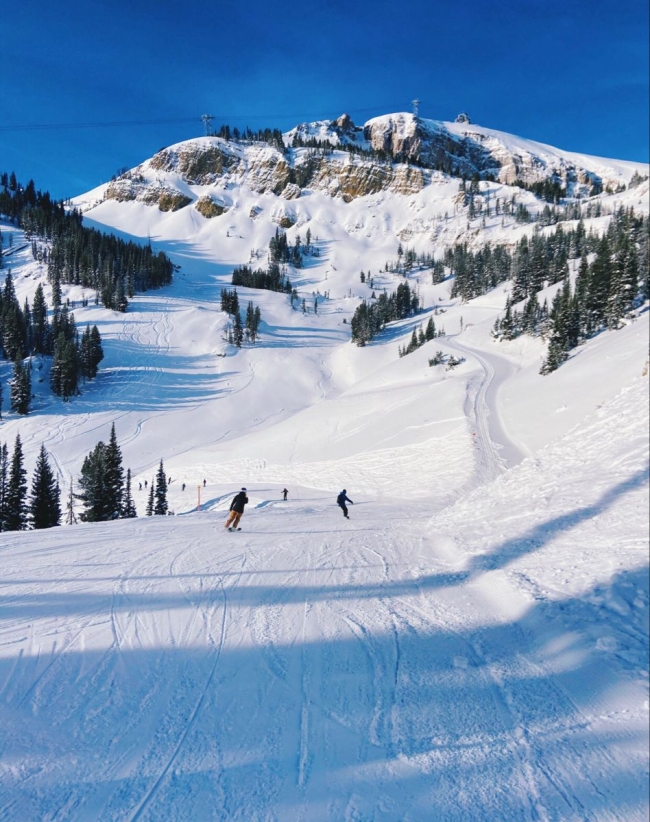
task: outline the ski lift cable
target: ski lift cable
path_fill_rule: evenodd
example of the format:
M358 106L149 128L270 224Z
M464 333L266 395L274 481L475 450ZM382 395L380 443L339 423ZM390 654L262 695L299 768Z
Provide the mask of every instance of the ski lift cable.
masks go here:
M112 128L196 123L201 121L202 117L186 117L180 118L133 120L99 121L56 123L38 123L6 124L0 125L0 132L15 131L97 128ZM265 114L247 114L235 113L219 115L212 119L233 120L288 119L312 118L327 119L322 116L322 112L314 113L296 113L277 112ZM389 110L399 108L399 106L385 104L362 108L348 109L347 113L353 114L381 110Z

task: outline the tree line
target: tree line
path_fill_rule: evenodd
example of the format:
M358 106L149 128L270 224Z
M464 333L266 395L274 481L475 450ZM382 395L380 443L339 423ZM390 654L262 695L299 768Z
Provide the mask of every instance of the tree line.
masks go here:
M383 330L388 323L397 320L416 314L419 309L419 296L409 285L407 281L399 285L396 291L388 295L383 291L374 302L369 303L365 300L357 307L351 320L351 340L359 346L364 346Z
M28 485L21 440L18 434L10 458L7 444L0 443L0 531L16 531L48 528L60 525L63 517L61 489L52 469L46 449L41 446L32 478L31 490ZM132 494L130 469L124 470L122 456L113 423L107 443L100 441L84 459L76 491L71 487L67 503L66 520L69 525L76 521L75 507L80 503L82 508L78 518L83 522L99 522L138 517ZM146 508L146 516L169 514L167 495L168 481L162 458L159 467L151 482Z
M50 321L49 312L42 284L38 283L31 306L27 299L22 309L16 295L12 275L9 270L0 294L0 355L14 364L11 386L11 409L24 416L29 412L31 401L31 374L32 362L24 363L25 358L36 356L51 356L50 384L53 392L67 401L73 395L79 393L79 382L96 377L99 364L104 357L100 333L96 325L87 325L85 330L80 334L68 303L60 304L60 292L53 292L55 302ZM0 384L0 409L2 397L2 388Z
M245 338L254 344L258 336L261 320L261 311L258 305L256 308L250 300L247 306L244 325L242 322L238 295L236 289L221 289L221 310L233 317L233 324L228 330L228 342L240 349Z
M583 221L579 221L576 227L568 230L560 224L551 234L536 230L530 236L524 235L512 250L500 245L492 246L489 242L475 252L470 251L467 243L459 243L446 250L443 259L444 266L454 278L451 296L461 298L464 302L486 293L500 283L510 279L513 281L512 301L516 303L526 298L543 287L560 281L568 272L568 261L596 252L601 238L592 228L587 232ZM641 244L645 243L647 256L647 238L642 240L644 220L632 214L633 232ZM611 225L617 224L621 218L615 214ZM647 218L645 231L647 236Z
M543 278L542 268L530 266L524 274L520 268L513 278L513 288L507 302L504 316L497 319L493 333L499 339L511 339L525 333L549 337L549 348L541 369L542 375L554 371L565 361L575 347L605 329L622 328L624 318L650 297L649 264L649 218L636 215L632 208L617 211L603 235L582 244L575 283L572 287L566 258L551 282L563 282L550 307L538 303L538 292L550 281ZM521 312L512 306L526 299Z
M81 213L75 209L67 209L62 201L53 201L48 192L37 191L32 180L24 187L18 183L13 173L9 176L5 173L0 176L0 211L23 230L28 239L33 239L32 249L35 259L47 265L48 279L54 290L64 283L79 285L95 290L95 301L107 308L123 312L127 310L128 300L137 292L159 288L170 283L175 266L163 252L155 253L150 244L142 245L83 226Z

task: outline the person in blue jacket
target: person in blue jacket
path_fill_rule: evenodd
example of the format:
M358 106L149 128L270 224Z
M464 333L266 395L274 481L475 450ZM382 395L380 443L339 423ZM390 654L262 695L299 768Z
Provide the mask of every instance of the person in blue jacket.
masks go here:
M346 502L349 502L350 504L354 504L352 500L347 497L346 489L343 489L341 493L337 496L337 503L342 510L345 518L349 518Z

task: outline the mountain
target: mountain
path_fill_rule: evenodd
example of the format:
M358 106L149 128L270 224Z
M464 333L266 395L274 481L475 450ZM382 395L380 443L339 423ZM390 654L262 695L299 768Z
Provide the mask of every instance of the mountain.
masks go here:
M593 330L551 374L539 374L552 340L537 333L498 339L493 330L512 302L519 280L496 275L468 299L455 292L458 279L483 263L489 249L558 248L567 236L566 273L534 281L540 306L580 280L579 242L589 267L602 260L604 233L621 222L641 260L647 224L628 217L648 214L648 165L578 156L462 122L439 123L397 113L356 126L347 118L304 125L264 140L205 137L168 147L139 166L75 200L85 224L166 252L177 267L170 285L131 296L125 313L105 308L93 289L73 280L60 286L80 327L98 325L105 353L97 375L66 403L48 390L49 357L32 357L32 409L26 418L9 410L10 362L0 362L4 396L0 440L11 448L20 433L29 477L44 443L66 501L87 454L114 429L132 479L138 519L0 534L2 577L0 620L0 792L3 819L367 819L582 819L643 820L648 814L648 302L639 292L618 323ZM283 233L291 249L302 248L301 262L280 262L297 294L237 286L242 315L249 301L262 311L258 338L238 347L231 342L233 319L220 305L236 267L271 268L270 242ZM2 221L3 258L22 306L40 283L51 306L47 257L35 258L22 226ZM354 314L407 284L420 309L389 322L363 347L350 342ZM163 458L171 516L145 517L148 490ZM240 534L222 529L232 496L245 485L249 499ZM409 342L431 319L438 335L403 355ZM346 521L334 501L343 486L354 503Z
M210 208L208 192L199 193L198 187L245 187L258 194L273 193L289 201L308 191L323 191L348 201L383 191L413 195L440 178L441 171L457 177L487 179L510 185L556 184L569 197L581 197L604 189L615 190L627 183L642 164L605 160L567 152L465 122L444 123L401 113L374 118L358 128L346 114L335 120L301 124L280 137L279 145L215 137L190 140L164 149L135 169L122 174L101 191L101 198L156 204L163 211L177 210L191 204L206 216L217 216L228 205L217 197Z

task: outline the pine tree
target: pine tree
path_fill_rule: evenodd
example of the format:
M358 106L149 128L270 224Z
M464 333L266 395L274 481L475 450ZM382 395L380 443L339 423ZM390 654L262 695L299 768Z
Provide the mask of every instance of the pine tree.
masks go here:
M153 478L150 485L147 503L146 510L146 516L151 517L154 512L154 491L155 481Z
M607 236L603 236L599 242L595 258L590 267L590 287L586 299L586 318L588 333L591 334L600 329L604 323L608 296L610 292L610 284L612 272L611 254L609 242Z
M42 529L60 525L61 516L60 503L60 490L50 466L44 445L41 446L32 481L31 496L29 504L29 514L33 529Z
M131 471L129 467L127 471L123 502L122 518L137 518L137 513L132 495L131 486Z
M48 321L48 313L47 304L45 300L42 284L38 284L34 296L32 310L33 336L33 351L37 354L47 354L51 353L51 343L50 336L51 332Z
M8 448L5 442L0 445L0 532L7 530L6 526L7 510L7 492L9 480L9 465Z
M167 494L167 482L162 459L161 459L158 471L156 475L155 484L155 499L153 511L153 515L166 515L168 511Z
M108 519L116 519L121 517L123 508L124 478L122 463L122 454L117 440L114 422L111 428L109 440L104 453L104 476L105 498L105 507Z
M31 378L29 366L23 364L21 358L17 357L14 363L14 368L11 383L11 389L10 398L12 410L21 415L28 415L31 401Z
M80 519L84 522L100 522L110 519L109 510L106 505L107 499L105 476L106 446L103 442L99 442L93 450L86 457L82 465L81 474L78 484L80 489L79 493L74 496L84 504L84 510L80 515Z
M233 322L233 342L236 347L241 348L243 340L244 333L241 321L241 318L239 310L237 310L234 315Z
M568 359L570 346L568 336L571 322L572 298L569 281L566 280L561 291L556 294L551 310L552 327L547 355L540 370L540 374L548 374L555 370Z
M54 354L50 377L50 382L53 392L67 401L73 395L78 393L78 378L79 370L77 348L75 341L67 338L62 330L57 336L54 346Z
M70 492L68 496L68 501L66 507L66 517L65 521L67 525L77 524L77 519L75 513L75 496L74 491L73 484L71 481L70 488Z
M6 496L5 530L10 531L26 530L27 525L27 489L26 472L23 465L23 454L20 436L17 434L9 471Z

